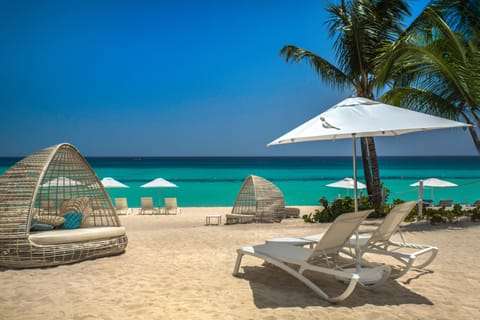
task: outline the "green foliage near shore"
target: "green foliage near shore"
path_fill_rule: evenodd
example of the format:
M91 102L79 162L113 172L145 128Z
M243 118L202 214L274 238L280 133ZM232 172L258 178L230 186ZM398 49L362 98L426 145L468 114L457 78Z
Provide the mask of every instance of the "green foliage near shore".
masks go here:
M418 217L418 206L415 206L404 221L410 222L426 220L433 224L455 222L464 217L469 218L473 221L480 221L480 207L469 209L463 209L459 204L455 204L452 209L447 210L445 207L439 208L423 208L422 216ZM341 214L354 211L354 202L352 198L348 197L336 199L331 203L324 197L318 201L323 206L323 210L317 209L312 213L301 216L305 222L314 223L325 223L332 222ZM373 213L369 215L369 218L381 218L387 215L394 206L406 201L399 199L394 199L392 205L384 205L376 209ZM360 200L358 206L358 210L374 209L370 204L367 196L363 196Z
M354 202L353 198L346 196L348 197L336 199L330 204L328 200L324 197L319 200L319 202L323 208L322 210L318 209L308 215L304 215L303 218L305 222L318 223L331 222L337 218L341 214L354 211ZM367 196L363 196L360 200L358 206L360 210L365 210L371 208L371 204L370 204Z

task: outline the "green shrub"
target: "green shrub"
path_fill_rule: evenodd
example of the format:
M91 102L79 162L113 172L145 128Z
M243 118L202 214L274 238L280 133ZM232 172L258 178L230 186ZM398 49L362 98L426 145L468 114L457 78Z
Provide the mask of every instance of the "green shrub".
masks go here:
M446 211L444 207L443 208L437 209L436 210L430 209L426 209L424 215L428 222L429 220L431 224L433 224L451 222L455 221L456 220L456 216L453 210L447 210Z
M429 219L431 224L443 223L447 222L447 221L446 217L442 214L444 212L441 212L442 209L434 211L435 212L430 215L429 214Z
M480 208L478 207L474 208L476 209L471 210L471 212L470 217L472 221L475 221L480 220Z
M472 221L480 220L480 206L472 210L462 210L462 206L455 204L452 210L446 210L442 208L435 210L428 208L424 208L421 217L418 217L418 206L415 206L404 221L411 222L424 219L428 221L432 224L451 222L456 222L462 216L470 217ZM354 202L352 198L346 197L342 199L336 199L331 203L324 197L318 201L324 207L323 211L318 210L318 209L308 215L304 215L303 218L305 222L316 223L332 222L341 214L354 211ZM394 199L392 205L384 205L378 208L375 208L375 212L368 217L372 218L382 218L388 214L393 206L405 202L403 199ZM369 203L367 196L363 196L359 202L359 210L365 210L373 208Z
M304 221L313 223L318 222L331 222L335 220L338 216L344 213L353 212L354 210L354 199L347 196L342 199L336 199L330 204L328 200L324 197L319 200L319 203L324 207L323 211L316 210L308 215L303 215ZM387 205L383 205L380 207L375 209L375 211L368 217L377 218L381 218L386 216L392 207ZM372 205L370 204L368 196L363 196L359 199L358 208L359 211L364 210L373 209ZM405 202L404 201L397 199L397 203Z
M353 212L354 210L354 200L348 196L342 199L336 199L330 204L328 200L324 197L319 200L319 203L325 208L321 211L318 209L308 215L304 215L303 218L305 222L317 223L317 222L321 223L330 222L334 221L338 216L344 213ZM364 210L369 208L368 197L364 196L359 203L359 210Z

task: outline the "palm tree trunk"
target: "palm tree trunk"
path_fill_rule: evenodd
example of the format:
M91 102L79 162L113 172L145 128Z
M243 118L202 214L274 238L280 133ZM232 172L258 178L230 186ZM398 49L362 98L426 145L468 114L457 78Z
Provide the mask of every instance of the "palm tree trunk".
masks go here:
M369 137L367 138L369 153L370 161L370 165L372 173L372 192L370 193L371 197L371 202L375 208L379 208L382 203L382 199L381 186L379 169L375 143L373 137Z
M363 169L364 173L365 181L367 188L367 192L369 196L372 194L373 190L373 184L371 172L370 167L371 169L370 163L369 150L368 145L367 138L360 138L361 144L362 157L363 165Z
M469 131L478 153L480 154L480 140L476 131L476 128L473 126L469 127L468 126Z

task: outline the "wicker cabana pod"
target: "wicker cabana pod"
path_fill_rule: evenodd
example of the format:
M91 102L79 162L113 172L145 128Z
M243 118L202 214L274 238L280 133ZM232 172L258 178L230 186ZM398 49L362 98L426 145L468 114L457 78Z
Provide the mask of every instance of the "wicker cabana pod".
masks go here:
M128 242L125 232L125 228L121 226L108 194L92 169L76 148L69 144L64 143L44 149L16 163L0 177L0 266L16 268L51 266L70 263L124 252ZM73 223L78 226L67 225L67 214L76 219ZM52 228L56 229L48 231L33 231L32 227Z
M249 175L244 181L232 209L232 215L228 215L227 221L229 217L234 220L235 215L244 216L254 216L253 220L257 222L278 222L285 218L285 204L284 197L280 189L271 182L261 177L253 175ZM240 219L241 222L243 220L247 221L247 219Z

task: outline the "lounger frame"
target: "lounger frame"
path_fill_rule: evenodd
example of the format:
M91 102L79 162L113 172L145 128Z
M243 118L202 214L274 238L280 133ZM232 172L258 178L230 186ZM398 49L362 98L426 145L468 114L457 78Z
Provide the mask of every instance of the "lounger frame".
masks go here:
M372 211L368 210L359 212L346 214L339 216L329 228L322 239L318 241L316 247L312 249L276 243L268 243L261 245L246 247L241 248L237 250L237 257L233 272L234 277L238 275L242 259L244 255L250 255L261 259L281 269L295 277L306 285L322 298L331 302L338 302L344 300L350 296L358 284L371 289L375 288L387 280L390 274L390 267L386 265L378 265L365 268L355 265L355 261L351 259L350 266L353 262L353 268L346 269L336 263L335 262L345 244L361 223ZM309 279L303 274L308 270L327 275L333 276L348 283L345 289L339 295L333 296L328 295L321 287ZM373 282L367 282L373 275L377 279ZM298 269L291 265L298 265Z

